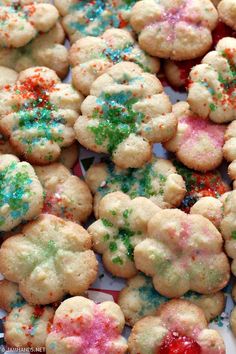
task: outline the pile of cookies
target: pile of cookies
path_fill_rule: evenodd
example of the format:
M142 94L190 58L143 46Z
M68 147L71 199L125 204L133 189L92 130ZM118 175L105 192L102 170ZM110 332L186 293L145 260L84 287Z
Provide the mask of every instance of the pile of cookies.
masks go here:
M6 347L31 351L45 350L50 354L226 354L226 346L219 332L208 327L209 322L224 312L226 299L223 290L236 274L236 147L236 0L87 0L0 0L0 271L3 279L0 283L0 308L7 312L4 322L4 336ZM113 276L125 279L126 284L119 294L117 303L110 301L95 302L89 298L88 291L97 279L100 258L105 269ZM90 165L84 179L77 176L73 168L80 157L79 146L96 153L100 162ZM162 86L166 79L177 90L186 91L186 100L173 104ZM232 182L232 189L216 170L224 160L229 161L228 174ZM154 155L154 144L160 144L168 152L169 160ZM230 328L236 337L236 306L230 317ZM125 324L132 328L128 339L122 334ZM236 286L231 295L236 302ZM70 69L71 75L64 80Z

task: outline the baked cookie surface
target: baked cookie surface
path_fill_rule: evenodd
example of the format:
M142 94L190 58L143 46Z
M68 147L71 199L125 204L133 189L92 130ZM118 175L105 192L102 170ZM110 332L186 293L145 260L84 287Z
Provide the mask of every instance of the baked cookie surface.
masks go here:
M121 62L110 68L107 72L96 79L93 83L90 91L90 95L86 97L81 106L82 115L77 120L74 126L77 140L84 146L93 151L98 152L109 153L114 163L121 168L134 168L141 167L146 162L150 160L152 155L152 144L169 140L174 134L176 130L177 120L172 111L172 105L167 95L163 92L163 88L160 82L154 75L145 72L136 64L129 62Z
M53 163L49 165L40 167L35 165L35 171L44 189L45 195L44 205L42 213L52 214L65 219L80 223L86 221L92 210L92 196L86 183L76 176L72 175L70 171L61 163Z
M158 311L156 316L148 316L142 319L135 324L131 332L128 342L129 350L130 354L134 354L138 353L143 354L152 354L156 353L160 354L175 353L214 354L225 354L226 352L223 339L216 330L208 329L204 313L199 307L189 302L182 300L173 300L163 305L162 305Z
M201 215L189 215L178 209L162 209L149 220L147 228L147 233L148 237L137 245L134 250L134 259L136 268L152 278L155 289L161 294L168 297L180 297L190 290L195 291L201 294L211 294L220 290L227 284L230 276L228 259L222 250L223 244L222 236L213 224L207 219Z
M221 0L218 6L218 8L219 18L226 24L236 30L236 4L234 0Z
M9 231L18 225L23 221L28 221L39 215L42 209L43 203L43 192L42 187L31 165L26 162L20 162L18 158L12 155L4 154L0 156L0 231Z
M120 336L125 324L123 313L117 304L108 301L97 304L90 300L79 296L65 300L56 311L53 323L53 331L48 335L46 343L46 350L48 354L69 354L73 353L88 354L100 353L105 354L122 354L127 352L127 344L125 338Z
M45 214L40 216L37 220L24 226L20 234L11 237L4 241L0 250L0 270L4 277L9 280L19 284L19 290L26 301L32 304L48 304L60 300L66 293L75 294L80 294L87 290L92 282L96 279L97 273L97 261L94 253L91 249L91 238L85 229L75 223L61 219L53 215Z
M55 7L47 1L24 1L2 0L0 6L0 17L1 21L0 36L0 47L22 47L31 41L40 32L47 32L54 26L59 17L59 13Z
M139 65L143 70L154 74L158 72L160 68L160 63L159 59L151 57L144 52L135 41L132 35L125 30L112 28L107 30L99 37L84 37L74 43L70 49L69 53L70 55L70 62L73 67L72 72L72 80L75 87L85 95L89 94L92 83L109 68L115 64L122 61L130 61Z
M177 158L186 166L195 170L205 172L217 168L221 163L223 159L223 153L224 135L226 128L226 126L215 124L196 115L192 112L187 102L179 102L173 106L173 112L178 119L178 125L176 135L163 145L169 151L176 153Z
M211 221L217 228L219 228L222 220L223 218L223 203L219 197L219 199L212 197L202 197L192 206L190 210L190 214L196 214L201 215L205 217Z
M190 83L188 89L188 101L193 112L194 112L203 118L208 118L217 123L222 123L229 122L235 119L236 106L235 99L235 89L236 91L235 80L236 40L236 38L226 37L218 42L215 50L208 53L202 60L201 64L193 67L190 73Z
M157 1L153 0L143 0L138 2L132 7L130 21L132 27L139 35L139 43L141 48L151 55L163 58L168 58L176 60L183 60L196 58L204 54L210 49L212 42L212 37L211 32L216 27L218 16L217 11L210 0L173 0L169 1L161 0Z
M131 200L126 194L119 192L115 192L105 196L100 202L98 211L99 219L89 226L88 231L92 237L94 250L103 255L103 262L105 266L113 275L128 278L135 275L137 271L134 264L133 254L135 246L147 237L147 225L149 218L160 210L156 205L146 198L140 197Z
M82 95L78 92L69 84L62 83L54 71L44 67L34 67L21 72L16 78L14 84L10 84L7 76L0 92L0 130L3 135L9 138L10 143L20 155L32 163L42 165L47 164L59 158L62 147L70 146L75 140L75 134L73 129L73 125L78 116L78 113L82 99ZM6 71L11 70L1 66L0 71L4 76Z
M139 196L147 198L161 208L171 208L179 206L184 197L186 192L185 185L183 178L177 173L175 168L171 161L156 157L153 155L152 160L139 169L119 169L110 161L92 165L88 170L85 177L86 182L94 195L94 209L95 215L98 215L98 205L102 197L111 192L120 191L129 195L132 199Z

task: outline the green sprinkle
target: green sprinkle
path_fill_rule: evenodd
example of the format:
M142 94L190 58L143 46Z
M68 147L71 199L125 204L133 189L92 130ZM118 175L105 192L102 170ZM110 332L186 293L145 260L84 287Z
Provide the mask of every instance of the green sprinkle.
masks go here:
M233 232L232 230L231 237L236 240L236 231L234 230Z
M115 264L123 265L123 261L120 256L118 256L114 258L113 257L112 262Z
M123 217L126 219L128 219L129 215L132 213L132 209L126 209L123 213Z
M103 236L103 241L105 242L109 240L110 236L111 235L107 234Z
M108 227L112 227L113 225L114 224L107 219L103 218L101 220L104 226Z
M118 248L116 242L112 241L112 243L111 241L109 245L109 249L112 253L113 252L117 251Z
M211 111L216 111L216 107L215 104L211 103L210 102L209 107Z

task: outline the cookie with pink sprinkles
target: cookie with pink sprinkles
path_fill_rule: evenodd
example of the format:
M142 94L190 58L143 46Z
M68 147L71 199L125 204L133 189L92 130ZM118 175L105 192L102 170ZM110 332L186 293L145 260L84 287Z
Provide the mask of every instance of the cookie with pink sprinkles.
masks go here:
M46 350L47 354L70 354L74 353L85 354L123 354L127 352L127 344L125 338L120 336L125 324L124 316L119 306L113 302L108 301L97 304L86 298L77 296L66 300L57 309L54 317L53 328L46 341Z
M163 58L177 60L183 60L192 59L204 55L210 49L212 42L212 35L211 33L217 24L218 14L216 9L210 0L188 0L168 1L162 0L158 1L152 0L143 0L137 2L133 7L131 11L130 22L132 27L138 35L139 44L141 48L151 55Z

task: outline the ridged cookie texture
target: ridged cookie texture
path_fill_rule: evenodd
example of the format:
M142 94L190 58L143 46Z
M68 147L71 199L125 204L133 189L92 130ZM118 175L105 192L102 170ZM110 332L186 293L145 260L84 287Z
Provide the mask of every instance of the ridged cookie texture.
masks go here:
M62 163L53 163L47 166L35 166L35 171L44 189L45 196L44 203L43 212L55 215L65 219L80 223L86 221L92 210L92 196L88 187L85 182L78 177L73 175Z
M91 249L91 237L84 228L77 224L57 217L49 214L43 214L35 221L24 226L20 234L11 237L4 241L0 250L0 271L8 281L12 281L19 284L19 291L29 304L48 304L60 300L65 294L78 295L86 291L96 278L98 264L94 253Z
M133 28L139 35L138 40L141 48L151 55L163 58L168 58L176 60L181 60L192 59L203 55L210 49L212 42L212 37L211 32L217 26L218 15L217 11L210 0L161 0L157 1L153 0L143 0L137 2L132 8L130 18L130 23Z
M160 158L153 155L151 161L145 164L142 168L134 169L121 169L117 167L110 161L108 161L92 165L88 170L85 177L86 182L94 195L94 211L97 218L98 214L98 209L101 198L111 192L120 191L129 195L132 199L136 197L144 197L149 199L154 203L161 208L171 208L179 206L185 195L186 191L184 180L177 172L171 161Z
M198 354L225 354L226 352L223 339L217 331L212 329L208 329L204 313L199 307L187 301L181 300L172 300L161 306L155 316L148 316L142 319L135 324L131 332L128 342L129 350L130 354L140 353L138 354L170 353L175 352L184 353L188 351Z
M37 177L33 168L28 162L21 162L18 158L13 155L5 154L0 155L0 227L0 231L9 231L18 225L23 221L31 220L40 214L43 206L43 190L38 178Z
M125 338L120 335L124 327L125 322L123 313L117 304L108 301L97 304L86 298L77 296L66 300L62 303L56 311L53 323L53 330L48 336L46 342L46 350L48 354L69 354L73 353L88 354L102 353L103 354L123 354L127 352L127 344Z
M168 141L175 134L177 126L177 120L172 111L172 105L167 95L163 92L163 88L160 82L155 75L145 72L136 64L129 62L120 62L109 69L107 72L96 79L91 86L90 95L86 97L81 106L82 115L77 120L74 126L77 140L84 146L93 151L98 152L109 153L114 163L121 168L135 168L143 166L146 162L150 160L152 155L152 144Z
M82 38L75 42L70 49L69 53L70 55L70 62L73 67L72 72L72 80L75 87L84 94L88 96L92 84L95 79L107 71L111 67L121 61L129 61L138 64L143 70L154 74L158 72L160 68L160 62L158 58L151 57L141 49L131 34L125 30L112 28L107 30L99 37L93 37L91 36Z
M150 219L147 226L147 237L134 248L134 259L136 268L152 278L155 289L161 294L168 297L180 297L190 290L195 291L201 294L211 294L223 289L229 281L230 273L230 268L227 256L223 251L223 240L221 234L211 222L201 215L197 215L193 214L189 215L178 209L162 209Z
M21 0L16 3L14 0L2 0L0 6L0 16L1 20L0 37L0 47L21 47L25 45L35 38L39 32L47 32L54 26L59 17L58 10L52 4L48 3L49 1L36 0L28 1Z
M235 83L235 76L236 46L236 38L226 37L218 42L214 51L209 52L202 60L201 64L193 67L190 73L190 83L188 89L188 97L187 99L193 112L194 112L203 118L209 118L216 123L223 123L232 121L236 118Z
M75 140L75 135L73 126L77 118L81 103L83 98L81 94L74 89L70 84L62 83L54 71L45 67L34 67L23 71L18 74L8 68L0 67L0 72L2 76L0 95L0 132L6 137L17 152L21 156L32 163L42 165L48 164L58 159L61 152L61 148L70 146Z
M99 219L89 226L88 231L92 237L94 250L103 255L103 262L105 266L113 275L128 278L136 274L137 270L134 264L133 253L135 246L147 237L147 225L150 218L154 215L159 212L160 208L146 198L142 197L138 197L131 200L129 196L121 192L115 192L105 196L101 201L99 205Z

